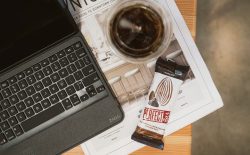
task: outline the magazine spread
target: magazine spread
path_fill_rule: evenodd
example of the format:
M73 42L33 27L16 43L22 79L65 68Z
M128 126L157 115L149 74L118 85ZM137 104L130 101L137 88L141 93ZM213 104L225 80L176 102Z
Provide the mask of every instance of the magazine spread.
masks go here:
M94 155L117 154L122 155L128 154L144 146L132 140L131 136L135 130L141 110L144 106L150 85L154 75L155 61L144 64L132 64L122 60L114 54L108 44L104 34L105 20L107 13L114 3L120 0L64 0L86 39L92 49L95 56L98 62L106 76L114 92L121 104L125 113L125 118L122 123L98 135L81 145L86 155ZM156 0L170 12L172 18L174 35L169 47L162 56L164 58L172 59L181 65L189 65L191 69L186 79L179 92L177 101L173 107L169 122L167 125L165 135L168 135L186 126L216 110L223 106L221 98L213 82L206 66L194 42L186 24L177 7L174 0Z

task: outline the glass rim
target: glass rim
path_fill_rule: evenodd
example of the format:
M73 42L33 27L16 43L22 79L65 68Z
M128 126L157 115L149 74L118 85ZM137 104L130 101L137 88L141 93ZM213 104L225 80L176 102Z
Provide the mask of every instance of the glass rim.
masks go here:
M172 35L173 37L172 19L169 12L157 2L153 1L143 0L126 0L121 2L117 2L112 8L115 8L111 10L107 13L107 14L105 26L105 35L107 39L107 41L113 52L116 55L124 60L129 62L138 64L139 63L143 63L151 61L158 58L160 56L165 52L169 45L171 41ZM158 13L162 18L162 20L164 27L164 31L163 38L160 45L158 47L156 51L152 51L150 52L152 53L147 56L143 57L133 57L125 54L120 51L114 44L111 38L110 33L111 22L113 21L114 17L121 9L136 5L137 4L143 5L152 9Z

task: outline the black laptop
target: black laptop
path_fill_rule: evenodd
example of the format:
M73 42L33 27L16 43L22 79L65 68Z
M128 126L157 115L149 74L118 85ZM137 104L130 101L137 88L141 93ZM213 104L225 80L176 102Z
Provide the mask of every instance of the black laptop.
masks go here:
M72 17L62 1L56 0L7 0L1 1L0 18L0 127L0 155L50 155L59 154L83 142L122 121L123 117L123 113L120 106L107 83L106 80L81 33L77 27Z

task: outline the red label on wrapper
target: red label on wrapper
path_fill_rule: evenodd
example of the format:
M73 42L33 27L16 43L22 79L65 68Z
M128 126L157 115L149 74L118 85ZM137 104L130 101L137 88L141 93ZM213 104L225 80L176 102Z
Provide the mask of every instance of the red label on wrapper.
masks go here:
M169 119L170 111L159 110L157 109L145 108L144 111L143 116L143 120L154 122L163 123L167 123Z

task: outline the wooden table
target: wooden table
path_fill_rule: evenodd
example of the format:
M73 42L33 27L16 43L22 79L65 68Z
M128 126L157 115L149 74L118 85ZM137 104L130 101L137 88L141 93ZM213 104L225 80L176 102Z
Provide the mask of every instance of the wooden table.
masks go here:
M191 153L191 138L192 140L191 133L191 126L188 126L184 128L171 135L164 138L165 144L165 148L163 151L155 149L149 147L145 147L131 154L132 155L190 155ZM195 38L196 34L196 4L197 4L196 0L176 0L178 6L192 34L193 38ZM78 147L75 148L62 155L85 155L79 145Z

